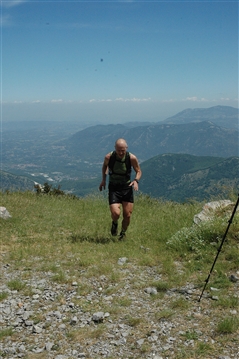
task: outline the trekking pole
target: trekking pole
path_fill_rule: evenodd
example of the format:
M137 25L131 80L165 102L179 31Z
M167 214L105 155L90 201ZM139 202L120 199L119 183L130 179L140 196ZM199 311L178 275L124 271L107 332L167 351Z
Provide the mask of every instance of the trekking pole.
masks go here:
M214 267L220 252L221 252L222 247L226 237L228 231L231 224L239 203L239 195L238 193L238 198L234 208L230 219L229 219L227 228L223 237L216 256L210 271L208 276L206 280L205 279L205 284L203 288L202 292L198 301L199 303L201 299L205 289L209 281L211 273L212 273Z

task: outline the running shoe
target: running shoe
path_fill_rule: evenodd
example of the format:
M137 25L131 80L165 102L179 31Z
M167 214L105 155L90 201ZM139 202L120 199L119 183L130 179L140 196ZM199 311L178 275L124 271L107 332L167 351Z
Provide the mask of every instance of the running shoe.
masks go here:
M117 234L118 223L114 223L114 221L112 221L111 232L112 236L116 236Z
M126 233L123 231L121 231L119 237L120 242L122 240L126 237Z

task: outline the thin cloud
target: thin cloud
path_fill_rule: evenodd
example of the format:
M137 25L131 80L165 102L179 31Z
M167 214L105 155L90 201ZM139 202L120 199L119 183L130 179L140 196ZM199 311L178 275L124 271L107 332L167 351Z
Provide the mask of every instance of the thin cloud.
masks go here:
M204 98L199 98L195 96L191 97L187 97L186 99L183 99L183 101L200 102L208 102L208 100Z
M166 99L161 102L166 103L170 103L187 102L211 102L215 100L209 100L205 98L201 97L203 98L198 98L197 96L193 96L191 97L187 97L183 99L177 100L179 99Z
M3 10L6 9L7 9L6 11L14 7L19 6L27 2L26 0L8 0L6 1L1 1L1 6ZM0 19L0 26L3 27L12 26L15 24L11 15L7 13L2 13L2 15Z
M23 5L21 4L28 2L25 0L9 0L5 1L2 1L1 3L3 8L11 8L16 6Z
M115 99L115 101L130 102L146 102L151 101L151 98L130 98L132 99L125 98L127 99L122 98L119 98Z
M99 103L106 102L111 102L114 100L110 99L97 99L99 100L95 99L91 99L90 98L89 103L94 103L95 102Z
M55 99L51 100L51 103L61 103L64 101L61 99Z
M8 15L2 15L1 19L0 17L0 22L1 26L6 26L4 27L8 26L11 26L13 24L12 19L12 17L11 16L7 14Z
M151 101L151 98L117 98L113 100L111 99L102 99L98 100L94 99L89 100L90 103L95 102L99 102L97 103L102 102L144 102Z
M194 97L188 97L183 101L191 101L195 102L199 100L198 99L195 95Z

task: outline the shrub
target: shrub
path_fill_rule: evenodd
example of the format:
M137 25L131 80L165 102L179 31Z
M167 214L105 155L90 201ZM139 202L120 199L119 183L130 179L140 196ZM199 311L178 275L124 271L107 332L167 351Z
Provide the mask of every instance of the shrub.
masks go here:
M0 295L0 302L4 300L8 297L8 294L5 292L1 292Z
M14 279L10 281L7 284L8 288L12 290L16 290L19 291L25 288L26 284L21 281L17 279Z
M198 225L193 225L192 227L186 228L185 227L180 230L175 234L167 241L167 245L174 249L178 251L186 251L198 253L208 244L214 242L218 242L220 237L222 237L223 231L225 227L225 220L216 219L215 221L211 221L203 222Z
M234 317L227 317L222 320L222 321L218 323L217 330L218 333L224 334L228 334L236 332L239 327L239 319Z
M42 185L38 184L34 185L35 190L36 188L36 192L39 196L39 194L44 194L58 196L68 196L75 199L76 198L78 198L75 195L67 194L63 191L61 190L61 186L59 185L58 184L57 188L52 188L52 185L49 185L47 182Z
M13 332L13 329L11 328L8 328L4 329L0 331L0 339L3 339L5 337L12 336Z

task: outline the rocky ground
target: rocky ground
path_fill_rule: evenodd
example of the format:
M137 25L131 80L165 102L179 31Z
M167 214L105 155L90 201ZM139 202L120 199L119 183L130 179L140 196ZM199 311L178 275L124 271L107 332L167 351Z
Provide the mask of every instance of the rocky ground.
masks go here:
M23 278L23 273L15 269L10 264L2 262L0 286L1 297L0 306L0 358L52 358L56 359L79 358L112 358L116 359L145 358L151 359L182 358L199 358L234 359L239 358L239 344L238 333L224 335L217 333L216 329L219 319L224 314L212 304L217 301L218 291L209 285L202 299L198 301L202 289L195 288L194 283L188 283L185 287L160 290L148 284L153 281L158 282L162 279L156 267L138 267L128 262L127 258L121 258L115 265L120 277L120 284L115 277L114 282L104 275L90 277L86 270L82 269L75 281L65 284L58 283L53 280L54 272L31 272ZM8 283L14 280L21 280L25 286L22 290L10 289ZM239 283L236 279L232 289L234 295L238 297ZM226 309L225 315L238 316L236 309Z

